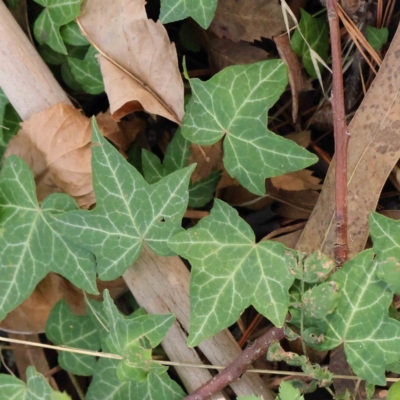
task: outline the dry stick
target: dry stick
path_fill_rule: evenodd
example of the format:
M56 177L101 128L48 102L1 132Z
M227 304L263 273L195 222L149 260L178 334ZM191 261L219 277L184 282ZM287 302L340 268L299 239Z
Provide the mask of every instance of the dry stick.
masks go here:
M349 248L348 250L347 219L347 149L349 137L345 115L343 80L341 51L340 32L337 4L337 0L327 0L327 8L330 31L332 56L333 86L331 101L332 105L334 126L335 149L336 165L335 177L336 181L335 185L336 217L336 241L334 251L336 266L339 267L348 259Z
M191 394L184 398L184 400L205 400L210 398L213 394L217 393L241 377L245 373L247 369L251 368L251 364L258 358L266 353L269 347L273 342L282 340L285 336L284 332L284 328L279 328L273 327L273 328L257 339L250 345L227 367L204 385Z

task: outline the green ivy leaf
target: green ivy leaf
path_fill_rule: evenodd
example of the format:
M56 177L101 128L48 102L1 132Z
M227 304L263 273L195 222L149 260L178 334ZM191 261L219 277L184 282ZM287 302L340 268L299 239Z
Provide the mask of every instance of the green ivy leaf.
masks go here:
M169 242L170 247L180 255L188 259L192 266L192 272L190 286L191 307L189 345L194 346L234 323L246 307L252 305L275 325L281 327L284 323L289 303L288 290L293 282L294 278L286 264L286 255L285 248L281 243L265 241L255 244L255 236L250 226L238 215L237 211L222 201L216 199L210 215L202 220L194 227L171 238Z
M206 82L196 79L191 79L190 83L193 94L188 104L186 113L183 120L182 134L190 141L202 145L212 145L225 136L224 143L224 164L228 173L235 178L247 189L253 193L260 195L265 194L265 178L279 175L304 168L316 162L318 158L293 142L276 135L267 129L267 112L273 106L285 89L287 84L287 68L282 60L269 60L247 65L229 66Z
M71 400L68 395L58 392L54 392L46 381L43 375L37 372L34 367L30 366L26 369L27 380L26 384L18 378L10 375L0 374L0 398L3 400L53 400L58 399ZM60 395L64 397L59 398Z
M10 103L8 99L0 87L0 147L6 147L13 136L17 133L20 128L20 124L21 120L17 113Z
M93 323L90 317L86 316L73 314L64 300L60 300L52 309L47 321L45 330L48 339L57 345L65 345L71 347L94 351L99 351L101 346L97 328ZM64 352L59 352L58 359L59 365L65 370L77 375L88 376L93 375L96 362L95 357L76 353Z
M282 381L280 385L279 391L279 395L278 400L304 400L304 397L303 397L298 389L294 388L290 382Z
M157 375L151 372L145 381L141 383L130 381L125 381L121 382L117 377L116 373L118 361L110 359L100 359L97 364L96 370L86 396L86 400L106 400L110 399L117 400L137 399L150 400L180 400L184 398L185 394L177 383L170 379L168 374Z
M115 148L102 137L95 120L92 124L93 134L92 160L93 174L93 184L97 202L96 207L91 211L80 210L67 213L56 217L57 221L54 225L55 229L67 235L73 240L90 250L96 255L97 269L100 279L111 280L121 276L138 257L145 242L153 252L165 256L173 254L167 244L168 238L182 230L181 221L187 206L189 177L195 166L191 166L173 173L162 179L154 185L149 185L135 168L130 165L118 152Z
M325 350L332 349L343 343L347 359L354 372L360 377L373 384L384 385L386 381L385 376L385 366L400 359L400 323L388 317L388 309L393 297L393 293L384 282L377 278L378 262L373 259L374 253L371 249L360 253L344 265L341 270L331 276L331 280L337 283L341 291L341 295L335 312L329 315L325 319L327 326L324 338L324 342L317 347Z
M60 27L69 23L79 16L82 0L33 0L45 8L36 20L34 24L34 35L39 44L46 44L54 50L63 54L67 54L67 50L64 44L60 31Z
M380 51L382 47L388 40L388 30L386 27L382 28L379 29L372 26L367 25L366 29L367 39L372 48L376 51Z
M112 353L119 354L125 358L118 364L116 373L120 381L125 381L132 380L139 383L144 382L149 374L152 373L159 375L167 372L167 367L161 365L153 361L151 349L159 345L162 340L173 323L176 317L172 314L158 315L142 315L134 318L124 317L118 310L106 290L104 294L103 310L108 320L109 335L107 341L107 346Z
M103 79L98 61L96 57L97 51L94 47L90 46L84 59L82 60L76 58L68 57L68 63L70 67L72 73L74 77L83 90L88 93L94 95L104 92L104 86Z
M207 29L211 23L217 7L217 0L199 0L195 1L189 0L161 0L160 21L164 24L181 20L191 16L202 28Z
M335 266L335 262L318 250L310 255L306 256L300 253L297 254L300 258L294 267L293 270L296 278L305 282L310 283L315 283L324 281Z
M327 22L325 16L315 18L305 11L306 10L301 9L301 19L299 23L299 28L296 29L292 37L291 42L292 49L298 56L302 58L303 63L308 73L312 78L317 79L318 76L313 64L309 46L325 61L327 61L329 52L329 27ZM301 30L303 37L300 35L299 29ZM303 36L307 42L304 41ZM320 64L317 65L321 68Z
M65 43L74 46L87 46L90 44L86 38L87 37L83 36L78 25L75 21L73 21L61 27L60 32L61 35L64 42Z
M157 182L164 177L173 172L183 168L188 164L190 153L190 142L181 134L181 130L178 128L167 149L163 162L154 154L144 149L142 153L142 161L143 173L146 181L152 184ZM206 205L212 198L221 176L221 171L213 171L210 176L195 183L189 185L189 206L197 208Z
M370 214L369 224L370 222L370 231L374 246L373 247L379 261L377 274L379 278L386 282L393 292L400 294L400 265L398 260L400 260L400 221L396 221L374 212Z
M76 286L90 293L97 294L95 278L95 267L94 258L91 253L70 241L51 225L54 216L78 208L73 199L65 195L59 194L51 195L44 200L40 209L36 197L36 193L33 175L24 161L16 156L9 156L1 172L0 179L0 213L1 217L0 230L0 291L2 295L0 299L0 320L30 295L37 284L51 271L58 273L68 279Z

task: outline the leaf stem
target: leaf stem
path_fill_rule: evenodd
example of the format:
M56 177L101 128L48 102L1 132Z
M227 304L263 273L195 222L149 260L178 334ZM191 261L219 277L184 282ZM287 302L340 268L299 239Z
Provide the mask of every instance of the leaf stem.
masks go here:
M337 0L327 0L326 4L330 29L331 47L332 55L333 87L331 100L333 115L334 127L335 149L336 166L335 177L335 203L336 241L334 249L334 255L337 269L348 259L349 247L348 249L347 197L347 151L349 136L347 128L345 113L343 79L340 32Z

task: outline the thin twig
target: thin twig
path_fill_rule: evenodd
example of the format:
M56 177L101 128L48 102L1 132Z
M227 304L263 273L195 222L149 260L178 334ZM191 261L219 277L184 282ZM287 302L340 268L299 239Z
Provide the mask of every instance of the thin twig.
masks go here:
M338 13L338 5L336 0L327 0L327 8L330 31L332 55L333 83L332 97L331 99L333 114L334 128L336 165L335 178L336 182L335 187L336 191L335 195L336 209L335 215L336 229L336 241L334 251L336 266L339 267L348 259L348 236L347 232L348 228L347 219L347 149L349 137L345 115L342 65L340 33Z
M250 368L252 363L261 356L266 353L269 347L273 342L281 340L285 337L284 328L278 328L274 327L257 339L240 354L229 366L214 377L209 381L194 392L183 399L186 400L204 400L219 392L233 382L239 380L242 375Z

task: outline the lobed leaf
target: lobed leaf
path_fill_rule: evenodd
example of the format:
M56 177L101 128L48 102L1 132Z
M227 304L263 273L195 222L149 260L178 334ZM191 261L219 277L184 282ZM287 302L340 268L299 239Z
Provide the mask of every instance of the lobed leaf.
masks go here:
M376 51L380 51L382 47L388 40L388 28L384 27L379 29L369 25L367 25L366 28L367 39L372 48Z
M161 2L160 21L164 24L181 20L191 16L202 28L207 29L211 23L217 7L217 0L199 0L195 1L189 0L162 0Z
M58 53L67 54L67 50L63 41L60 31L60 27L73 21L80 14L80 6L83 0L33 0L45 8L36 20L34 24L34 29L33 29L35 37L39 44L46 44Z
M210 215L202 220L194 227L171 238L168 243L173 250L190 261L192 268L190 287L190 298L191 304L189 346L194 346L202 341L234 323L246 307L252 305L277 326L283 326L289 303L288 290L293 282L294 278L286 264L286 255L285 248L281 243L266 241L255 244L255 236L249 225L240 218L236 210L220 200L216 199Z
M135 168L130 165L118 152L115 148L102 137L95 120L93 120L93 144L92 152L93 184L97 202L96 207L90 211L81 210L69 212L55 217L54 227L77 243L81 244L96 255L97 269L100 279L111 280L121 276L125 271L138 257L144 244L156 253L164 256L173 254L167 244L169 238L182 230L181 221L187 205L189 177L195 166L194 165L172 173L155 184L149 185Z
M205 83L196 78L190 80L193 95L188 104L186 113L183 121L182 133L189 141L202 145L209 146L224 138L224 164L228 173L235 178L247 189L253 193L261 195L265 193L265 178L279 175L304 168L316 162L317 158L293 142L276 135L267 129L267 112L273 106L285 89L287 84L287 66L280 60L270 60L247 65L229 66Z
M0 214L1 218L0 227L0 290L2 294L0 301L0 320L30 295L38 283L51 271L58 273L65 277L78 287L90 293L97 294L94 257L91 253L62 235L52 224L54 216L77 209L76 203L66 195L56 194L50 196L45 199L40 208L37 201L34 180L31 172L23 160L15 156L9 156L1 172L0 179Z

